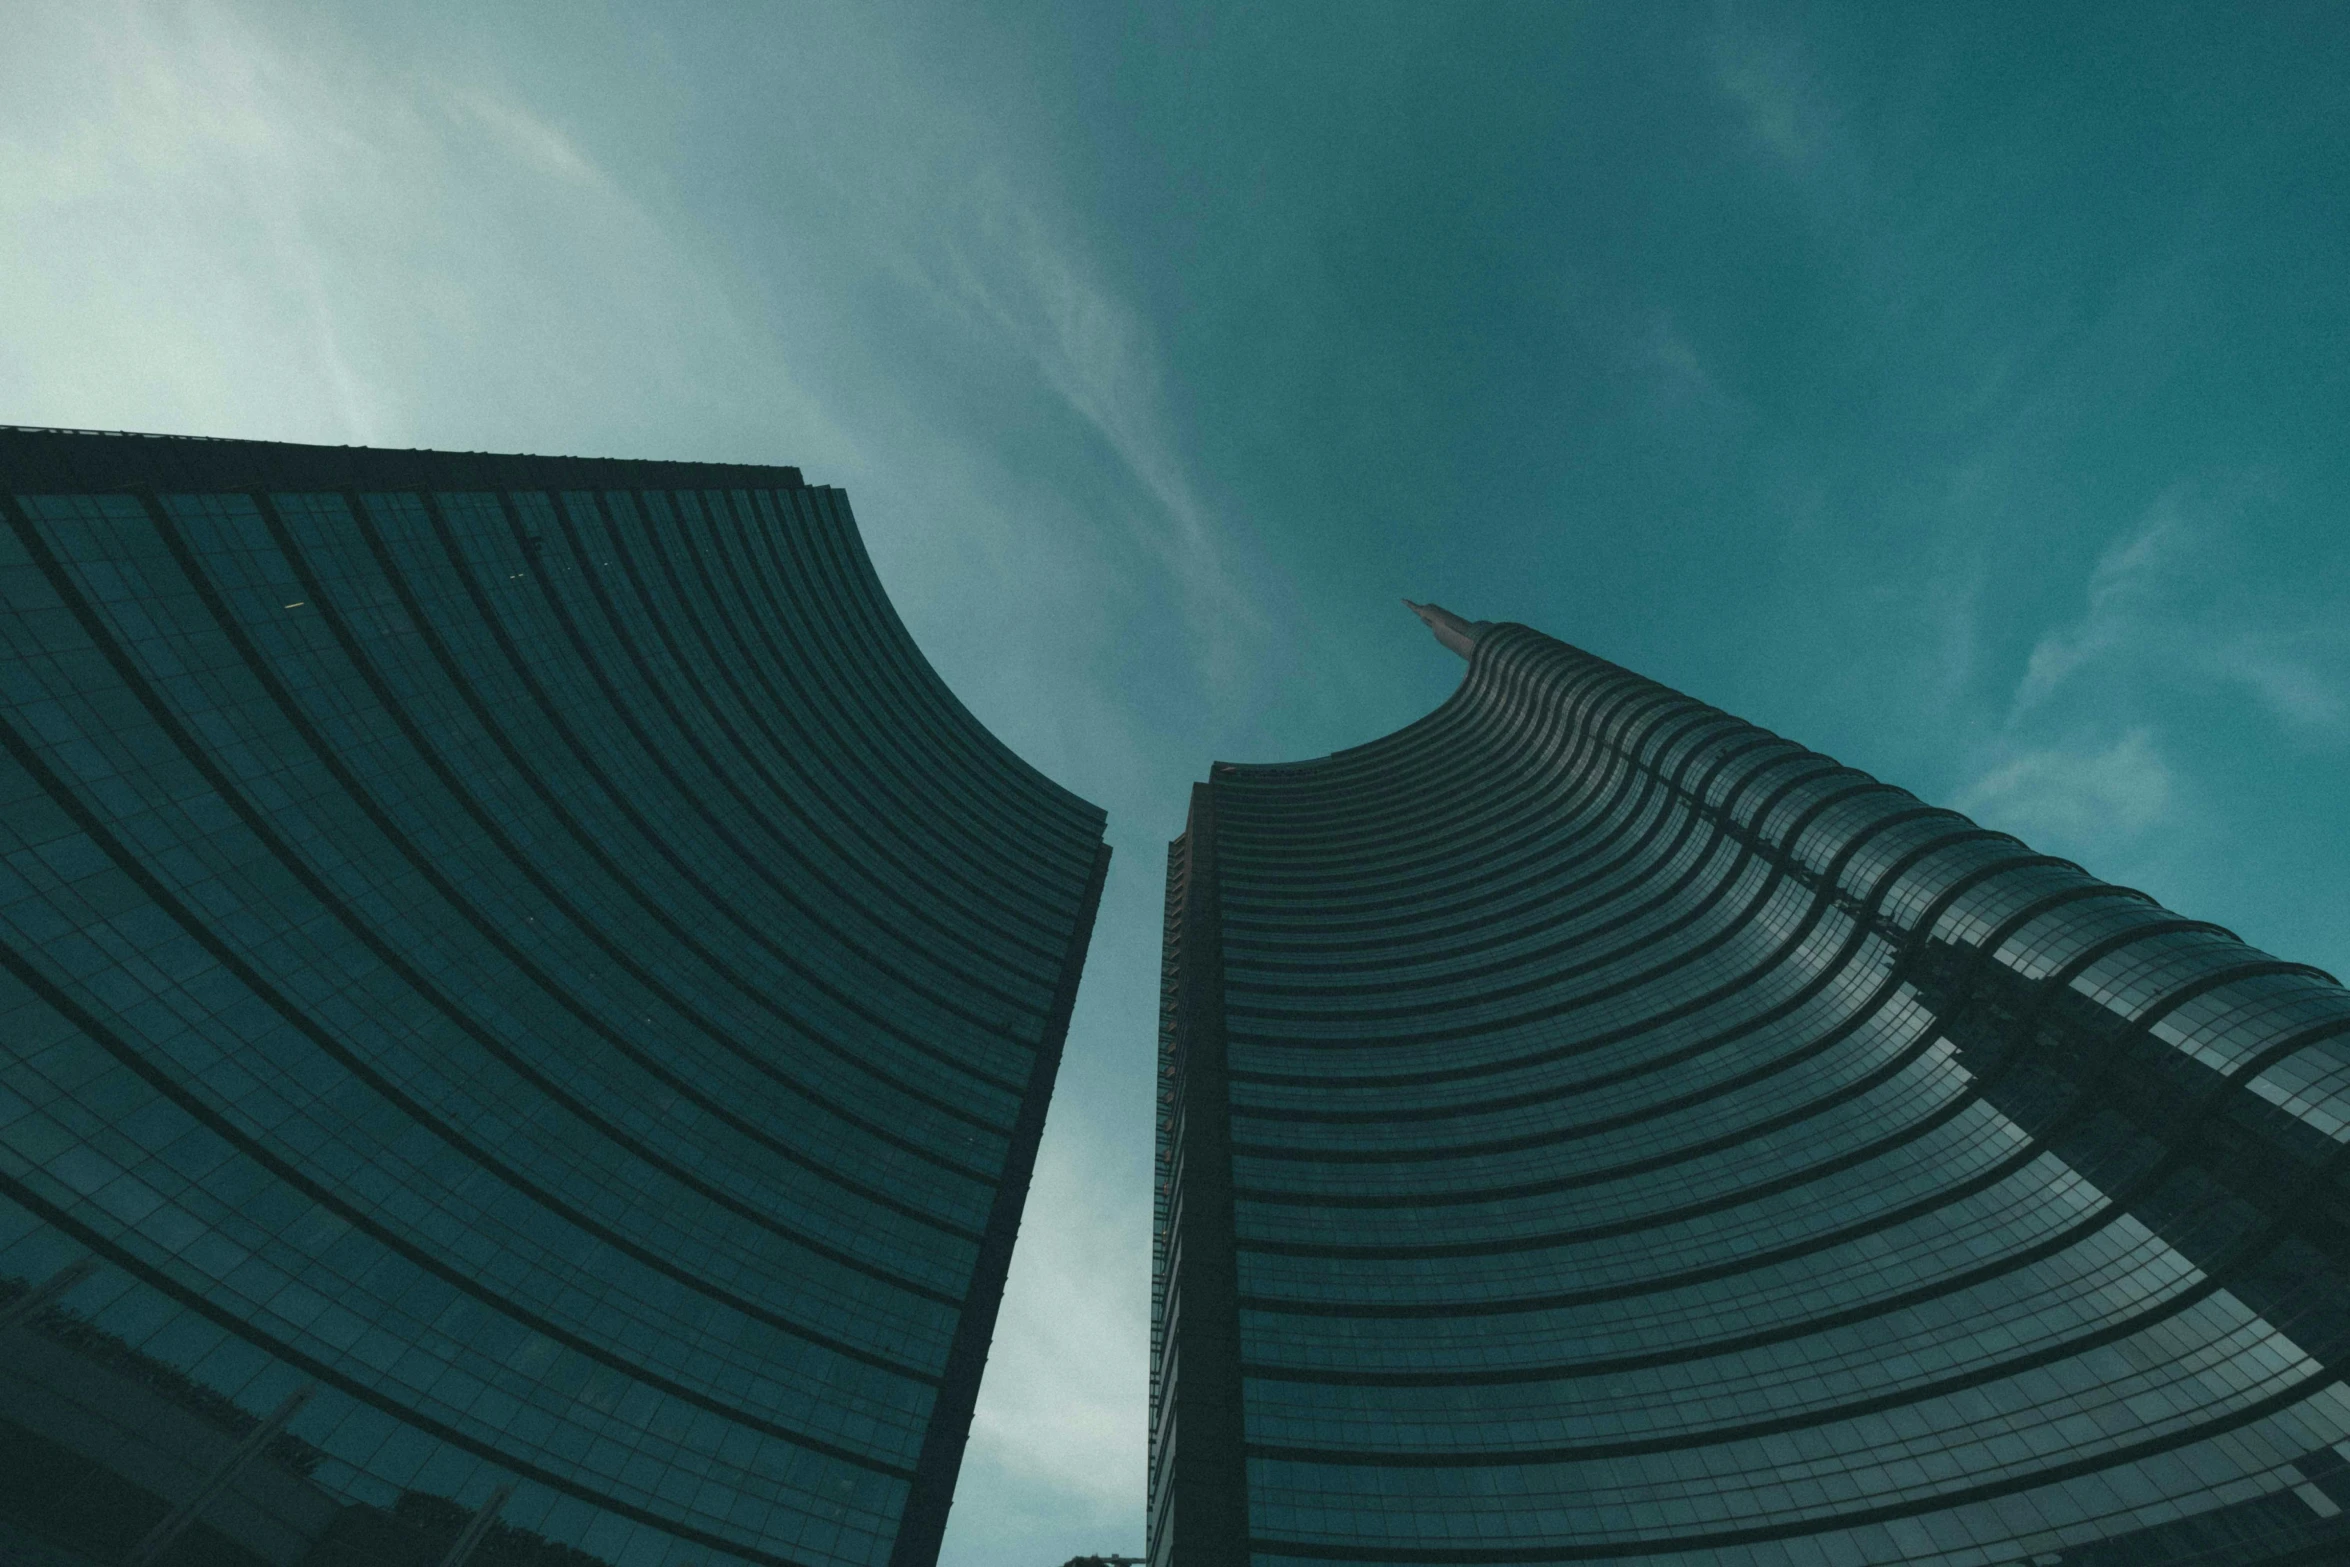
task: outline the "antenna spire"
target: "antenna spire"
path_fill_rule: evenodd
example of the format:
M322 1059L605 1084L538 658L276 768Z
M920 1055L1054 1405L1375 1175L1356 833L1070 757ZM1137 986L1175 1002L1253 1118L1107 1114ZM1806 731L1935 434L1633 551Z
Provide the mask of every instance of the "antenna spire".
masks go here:
M1426 624L1439 642L1466 660L1470 658L1479 637L1490 626L1489 621L1469 622L1433 603L1417 603L1407 598L1402 601Z

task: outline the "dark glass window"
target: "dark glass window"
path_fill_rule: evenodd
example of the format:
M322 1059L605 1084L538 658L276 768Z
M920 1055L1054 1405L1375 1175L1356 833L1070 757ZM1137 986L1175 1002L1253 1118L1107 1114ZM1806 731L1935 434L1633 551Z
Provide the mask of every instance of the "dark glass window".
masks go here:
M493 1494L505 1499L476 1560L908 1564L934 1557L1103 873L1102 814L1023 765L961 708L907 638L873 578L844 497L783 468L482 457L0 430L0 670L0 1297L68 1285L23 1314L1 1436L37 1459L0 1499L9 1528L63 1549L115 1559L294 1391L308 1397L177 1550L239 1563L435 1563Z
M1153 1567L1269 1562L2243 1562L2332 1559L2350 1500L2350 1243L2340 1150L2350 1127L2350 995L2337 984L1524 627L1477 626L1466 681L1442 709L1387 739L1307 764L1214 767L1171 854L1162 1039L1151 1510Z

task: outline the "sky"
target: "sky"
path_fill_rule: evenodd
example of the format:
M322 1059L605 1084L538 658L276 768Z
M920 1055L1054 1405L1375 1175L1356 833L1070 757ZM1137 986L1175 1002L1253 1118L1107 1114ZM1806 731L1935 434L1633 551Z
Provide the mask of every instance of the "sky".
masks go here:
M1405 595L1551 632L2298 959L2350 974L2350 10L2335 5L1797 6L1694 4L995 5L120 3L10 0L0 68L0 422L386 445L789 463L847 491L887 589L941 675L1021 755L1108 810L1116 856L948 1536L949 1567L1035 1565L1142 1545L1152 1079L1163 849L1209 761L1312 757L1387 733L1443 700L1462 669L1397 602Z

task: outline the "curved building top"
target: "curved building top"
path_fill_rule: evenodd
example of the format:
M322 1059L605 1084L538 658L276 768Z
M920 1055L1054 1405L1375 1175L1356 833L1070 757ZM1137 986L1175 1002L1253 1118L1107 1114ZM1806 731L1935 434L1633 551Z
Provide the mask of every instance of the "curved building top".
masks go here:
M2350 1548L2350 1155L2350 995L2334 981L1534 630L1412 607L1470 667L1452 698L1396 735L1306 765L1214 768L1171 852L1162 1032L1151 1513L1153 1567L1291 1563L2247 1563L2328 1560Z
M844 495L788 468L352 449L0 429L0 1062L1 1319L29 1370L2 1389L15 1441L82 1490L14 1523L81 1555L160 1560L172 1528L197 1528L232 1563L451 1562L478 1548L618 1563L925 1564L935 1556L1105 870L1102 813L1026 765L963 709L916 649L874 577Z

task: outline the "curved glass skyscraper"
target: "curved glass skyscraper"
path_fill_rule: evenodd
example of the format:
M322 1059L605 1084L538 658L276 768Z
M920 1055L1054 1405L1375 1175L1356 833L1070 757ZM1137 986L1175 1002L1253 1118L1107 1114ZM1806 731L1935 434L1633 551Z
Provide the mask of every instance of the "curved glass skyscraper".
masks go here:
M843 497L786 469L406 453L0 431L0 1245L0 1545L30 1561L382 1564L916 1564L935 1557L1106 865L1102 814L1023 765L953 700L880 592Z
M2350 1129L2350 991L2006 837L1522 626L1470 624L1430 607L1422 616L1470 665L1458 694L1426 718L1374 744L1295 766L1215 766L1171 855L1162 1050L1151 1506L1152 1567L1291 1563L2276 1563L2350 1560L2349 1217L2342 1150Z

